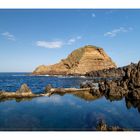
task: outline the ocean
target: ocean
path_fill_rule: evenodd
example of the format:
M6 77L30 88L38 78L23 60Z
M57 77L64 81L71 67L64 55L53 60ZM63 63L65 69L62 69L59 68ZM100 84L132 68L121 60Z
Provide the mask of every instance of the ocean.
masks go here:
M0 130L18 130L41 131L39 130L48 131L57 131L61 130L66 131L66 130L73 131L73 130L80 131L92 131L96 130L97 123L102 119L110 126L118 126L122 128L126 128L130 130L140 130L140 102L133 104L124 98L121 100L115 101L111 101L103 97L97 99L93 99L89 97L87 98L83 96L76 96L72 94L55 94L49 97L39 97L31 99L17 100L0 100ZM29 76L29 73L0 73L0 91L16 91L24 82L28 85L34 93L39 94L43 92L46 85L50 84L56 87L74 87L79 88L80 83L84 81L90 79L85 77L79 77L47 76Z

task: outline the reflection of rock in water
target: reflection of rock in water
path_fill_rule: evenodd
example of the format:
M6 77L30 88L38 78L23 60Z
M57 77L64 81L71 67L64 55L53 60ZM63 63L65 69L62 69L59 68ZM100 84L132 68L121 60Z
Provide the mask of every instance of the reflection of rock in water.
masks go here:
M105 117L104 113L103 113L96 111L92 111L88 113L87 113L84 120L86 125L85 127L90 130L93 129L91 130L96 130L96 125L99 120L105 119Z
M78 92L80 93L75 92L74 95L81 98L85 100L92 101L100 98L101 96L94 95L87 91L82 91L84 92Z
M129 98L125 97L127 98L125 98L126 106L129 110L131 107L137 108L140 114L140 100L133 100Z
M60 94L58 95L62 96L66 94L71 94L75 96L85 100L88 101L92 101L100 98L102 96L96 96L92 94L88 91L74 91L76 92L64 93L53 93L56 94Z
M99 89L95 89L94 83L90 81L84 82L85 83L81 84L81 88L86 87L91 88L91 93L95 95L95 93L99 95L99 94L103 95L102 94L108 99L112 101L115 100L120 100L124 97L130 98L128 99L130 100L131 98L131 101L134 105L134 101L136 102L135 104L137 104L137 101L135 100L140 100L140 61L136 64L131 63L130 65L121 68L122 71L123 69L123 76L121 78L117 79L110 79L102 80L98 83L99 87ZM102 71L102 73L107 72L107 73L111 71L109 70L104 70L106 71ZM115 73L114 69L112 72L115 74Z
M34 98L2 98L1 100L0 98L0 102L4 102L9 100L10 101L11 100L15 100L16 102L29 101L30 101Z

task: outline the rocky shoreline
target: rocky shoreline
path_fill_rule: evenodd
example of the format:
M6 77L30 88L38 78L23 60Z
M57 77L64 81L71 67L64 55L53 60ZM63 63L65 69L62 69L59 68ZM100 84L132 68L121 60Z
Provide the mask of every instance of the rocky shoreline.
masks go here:
M64 94L69 93L74 95L85 100L92 101L104 96L107 100L113 101L116 100L120 100L125 97L126 106L128 109L132 107L137 108L140 113L140 61L136 64L132 63L129 65L121 68L115 69L111 69L100 71L94 73L90 73L91 75L90 77L98 76L102 76L103 77L95 80L93 79L89 81L86 81L80 84L80 88L54 88L51 84L47 85L43 93L37 94L32 93L31 89L25 84L21 85L21 87L15 92L10 92L0 91L0 101L15 99L18 101L29 99L29 100L36 97L48 96L48 97L54 94L58 94L63 96ZM108 126L105 122L101 121L97 126L97 130L100 131L119 131L128 130L126 129L120 128L116 126Z
M46 86L44 93L38 94L36 94L32 93L32 92L26 84L24 84L15 92L8 92L0 91L0 98L20 98L29 97L47 96L54 93L66 93L82 91L88 91L93 95L99 96L99 97L104 95L105 97L109 97L115 99L120 99L124 97L125 97L136 100L140 100L140 62L139 60L138 64L131 64L127 66L120 68L119 68L119 73L123 74L123 77L122 75L120 76L119 74L119 78L110 78L112 79L106 78L101 78L97 80L86 81L80 84L80 89L74 88L54 88L50 85ZM110 70L105 70L105 75L110 72ZM111 71L115 71L114 75L116 75L116 70L117 72L118 70L118 69L114 70L111 69ZM103 70L101 73L103 74ZM96 82L96 86L95 84Z
M107 125L105 121L103 120L99 120L98 124L97 122L96 130L99 131L130 131L130 130L123 128L121 128L117 126L111 126Z
M134 100L139 100L140 98L140 62L139 60L138 64L131 64L127 66L121 68L121 71L123 71L123 76L119 76L121 77L117 79L105 79L98 82L98 89L95 89L95 88L92 81L88 81L81 84L81 88L89 87L91 90L92 94L96 93L97 94L107 96L118 99L125 97L130 98ZM116 74L115 72L114 76ZM109 69L108 72L110 71ZM106 73L105 74L106 76Z

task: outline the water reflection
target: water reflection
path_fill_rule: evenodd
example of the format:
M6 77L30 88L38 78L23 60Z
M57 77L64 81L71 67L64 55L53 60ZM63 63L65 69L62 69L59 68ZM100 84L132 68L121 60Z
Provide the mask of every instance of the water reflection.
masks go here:
M126 97L125 100L127 109L133 108L137 108L137 109L140 114L140 100L134 100Z
M137 108L140 114L140 100L135 100L127 97L120 97L116 98L115 96L115 98L112 96L105 95L104 97L108 100L112 102L113 101L119 101L124 99L122 98L125 98L125 101L127 109L133 108ZM78 90L77 92L69 93L54 93L60 95L60 96L64 96L66 94L71 94L86 101L94 101L99 99L103 97L103 95L99 96L94 95L91 93L87 91L81 91L79 92Z
M53 93L55 94L51 95L51 99L50 97L47 98L43 97L45 98L35 97L39 99L36 100L41 103L46 103L50 102L62 104L61 96L63 96L67 94L72 95L83 100L88 101L94 101L99 99L103 97L104 97L108 100L112 102L113 101L119 101L124 99L122 98L125 98L125 102L127 109L133 108L137 108L137 109L139 112L140 114L140 100L136 100L126 97L120 97L116 98L115 96L115 98L112 96L104 95L106 96L101 95L101 96L94 95L91 93L87 91L74 91L76 92L64 93ZM1 100L0 98L0 102L2 102L14 100L18 103L18 102L29 101L29 102L33 99L35 98L14 98L16 99L12 98L2 98ZM60 95L58 96L53 96L55 95Z

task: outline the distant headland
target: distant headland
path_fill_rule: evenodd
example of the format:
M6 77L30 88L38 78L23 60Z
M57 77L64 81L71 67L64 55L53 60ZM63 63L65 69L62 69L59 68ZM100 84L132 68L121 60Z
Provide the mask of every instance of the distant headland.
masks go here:
M47 75L45 74L52 75L82 75L86 74L86 73L91 71L95 71L112 68L116 68L116 65L112 60L105 52L103 49L92 45L87 45L85 46L75 50L65 59L63 59L58 63L51 65L46 66L44 65L39 66L34 70L32 74L35 75Z

